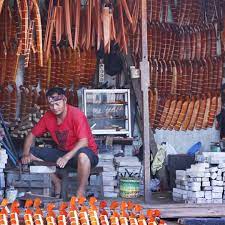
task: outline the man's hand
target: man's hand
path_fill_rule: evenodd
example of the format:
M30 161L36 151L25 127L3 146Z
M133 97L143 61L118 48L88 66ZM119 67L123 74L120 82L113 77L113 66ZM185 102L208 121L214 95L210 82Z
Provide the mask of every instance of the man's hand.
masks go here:
M24 154L21 160L23 165L24 164L29 164L31 161L31 155L29 154L25 155Z
M56 163L60 168L64 168L69 160L69 156L68 158L65 154L65 156L58 158L57 162Z

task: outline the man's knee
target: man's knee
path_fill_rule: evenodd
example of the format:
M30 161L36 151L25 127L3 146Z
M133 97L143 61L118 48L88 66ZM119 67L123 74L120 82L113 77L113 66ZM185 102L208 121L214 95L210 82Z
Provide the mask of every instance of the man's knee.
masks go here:
M90 161L88 157L85 153L80 153L78 156L78 162L82 165L90 165Z

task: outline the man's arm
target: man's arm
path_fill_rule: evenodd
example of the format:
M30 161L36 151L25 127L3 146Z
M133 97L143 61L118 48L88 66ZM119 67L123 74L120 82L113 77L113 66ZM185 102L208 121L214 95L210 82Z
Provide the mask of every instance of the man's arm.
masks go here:
M88 147L88 140L87 138L83 138L79 140L71 151L70 151L62 157L59 158L56 163L57 163L57 164L60 168L64 168L68 161L76 154L77 150L79 150L79 149L84 147Z
M30 163L31 160L30 151L31 146L35 138L35 136L30 132L26 138L25 141L23 151L23 155L21 160L23 164L27 164Z

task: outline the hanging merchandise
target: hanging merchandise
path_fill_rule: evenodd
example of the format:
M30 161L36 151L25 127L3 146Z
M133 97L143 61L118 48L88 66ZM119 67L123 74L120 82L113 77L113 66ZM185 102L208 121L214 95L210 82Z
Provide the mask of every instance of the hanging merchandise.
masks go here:
M184 130L182 131L205 129L213 127L214 123L215 117L221 110L221 104L220 89L222 81L223 71L223 57L218 50L220 43L220 23L224 15L219 9L223 7L221 1L204 1L200 0L194 1L175 1L173 0L163 4L159 1L148 1L148 47L150 78L150 88L149 92L150 100L150 121L151 125L154 129L177 130ZM171 9L171 15L169 16L169 9Z

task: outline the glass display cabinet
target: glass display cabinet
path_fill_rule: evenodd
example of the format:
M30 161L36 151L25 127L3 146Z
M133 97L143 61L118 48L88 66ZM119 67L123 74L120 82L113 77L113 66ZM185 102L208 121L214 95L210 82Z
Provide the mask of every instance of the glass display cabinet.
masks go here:
M84 108L84 112L87 118L92 129L92 133L96 135L125 135L131 138L131 128L130 105L130 89L89 89L84 91L83 96Z

